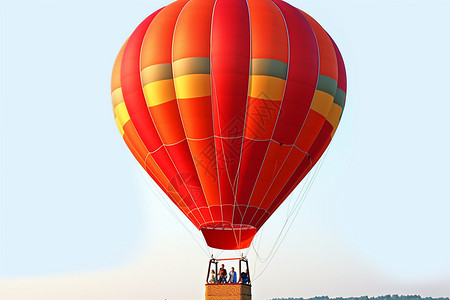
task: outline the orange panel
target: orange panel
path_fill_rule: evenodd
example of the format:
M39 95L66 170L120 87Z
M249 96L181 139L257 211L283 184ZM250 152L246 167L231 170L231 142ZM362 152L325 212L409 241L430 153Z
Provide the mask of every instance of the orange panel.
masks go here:
M289 146L283 145L280 149L278 156L276 158L278 161L276 165L275 166L275 174L278 174L283 165L283 163L288 156L289 156L291 152L292 154L291 149L293 147Z
M278 173L284 162L288 156L292 146L280 145L279 143L271 141L270 145L261 170L260 174L258 178L254 192L250 201L255 205L253 206L259 206L264 197L268 190Z
M121 64L123 56L123 53L127 43L126 41L120 50L117 57L116 58L113 68L111 82L111 92L115 91L117 88L121 87L121 80L120 76L121 72Z
M270 145L263 164L258 180L256 184L255 190L251 200L253 204L254 202L258 208L260 204L268 190L274 180L287 157L292 146L280 145L279 143L271 141Z
M328 35L321 25L306 13L300 10L300 12L304 15L311 26L313 30L317 40L319 48L320 60L320 74L325 75L337 80L338 76L338 72L337 59L334 47Z
M186 0L180 0L172 3L160 11L148 28L143 41L142 47L141 66L141 70L149 66L157 64L167 63L171 63L172 44L174 28L180 12L188 1Z
M311 109L301 132L295 144L302 150L306 152L308 151L319 133L325 121L325 117Z
M123 129L125 133L124 134L124 139L126 135L134 149L141 158L145 159L146 155L147 155L148 151L144 144L142 142L140 138L137 134L136 130L133 125L132 121L130 120L124 124Z
M178 103L181 117L182 118L186 134L187 137L197 139L211 137L213 134L212 118L211 97L207 95L207 97L196 98L186 99L178 99Z
M278 156L281 151L281 146L277 143L272 140L269 144L268 151L257 180L255 184L255 187L249 203L250 206L259 206L266 193L268 188L272 182L276 173L275 172L276 165L279 161Z
M259 58L276 59L288 63L288 38L285 23L282 15L276 5L270 0L247 0L250 13L252 51L252 58Z
M155 106L149 108L151 114L156 128L164 144L174 144L179 142L185 138L184 132L178 110L177 102L174 100Z
M148 155L146 160L146 164L148 168L149 168L156 178L160 183L164 188L165 189L163 189L166 193L173 201L183 212L185 214L189 213L189 209L177 192L176 192L174 188L156 163L151 155Z
M290 195L293 191L300 183L305 177L307 175L314 165L315 164L310 163L303 171L301 175L289 189L287 190L286 195ZM282 204L280 203L277 207Z
M283 164L281 169L274 181L260 207L267 210L282 189L296 169L302 160L305 156L307 155L295 148L293 148L289 155L285 163Z
M175 191L166 177L162 172L153 159L137 134L135 129L131 121L128 121L124 126L124 131L125 133L123 137L127 145L134 156L138 161L141 165L159 186L173 201L186 215L189 210L179 195Z
M123 137L124 140L129 149L135 158L141 166L145 169L145 163L141 156L140 156L138 151L137 151L133 145L133 142L128 138L127 134L124 134Z
M210 57L210 49L211 23L214 1L191 0L184 8L181 13L175 30L173 52L173 61L190 57Z
M250 96L249 101L247 108L247 116L245 132L245 136L251 139L262 140L266 140L271 138L278 114L280 103L279 101L274 101L261 99L251 98Z
M188 141L194 162L200 181L202 185L206 200L209 206L214 205L220 205L219 196L219 191L217 179L217 169L215 157L215 150L214 139L212 136L211 138L204 140L195 141L191 140ZM217 218L214 216L215 220Z

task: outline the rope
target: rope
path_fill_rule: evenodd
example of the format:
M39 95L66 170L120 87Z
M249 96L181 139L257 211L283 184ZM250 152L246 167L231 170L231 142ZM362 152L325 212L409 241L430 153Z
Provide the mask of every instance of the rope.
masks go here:
M165 196L159 188L156 189L159 192L156 192L154 187L153 185L149 183L148 178L148 174L144 174L142 169L140 165L138 167L140 175L142 176L145 182L150 189L150 190L153 194L159 201L176 219L189 233L190 235L205 254L207 257L211 257L211 250L206 244L202 245L199 241L200 240L204 243L205 243L203 239L203 238L192 232L185 224L178 215L178 214L173 211L173 209L165 199Z
M320 170L327 155L328 151L327 149L316 168L312 176L307 175L308 179L306 184L302 188L300 193L295 202L294 207L291 213L289 213L277 239L274 244L274 245L269 254L266 258L262 258L257 251L260 251L255 248L252 242L253 251L254 249L256 256L260 262L265 263L267 262L262 271L256 276L252 278L252 282L256 280L264 273L278 250L286 237L289 231L293 224L293 222L297 216L316 178ZM290 224L285 231L286 225L290 220ZM282 234L284 236L281 238Z
M263 258L259 253L264 230L264 226L261 228L260 233L256 236L254 241L246 251L245 256L247 257L252 248L256 256L257 260L264 264L266 264L263 269L259 274L252 278L252 281L257 280L266 270L286 237L306 198L319 172L328 153L328 148L322 157L311 176L310 172L306 177L306 183L301 188L294 202L292 195L288 197L287 215L282 228L274 244L267 257ZM214 254L214 249L207 246L203 238L192 232L186 225L165 199L165 195L158 187L155 192L155 187L148 182L148 174L144 174L142 169L139 164L139 172L152 193L160 202L176 219L186 230L192 238L208 258L212 256L219 258L225 250L219 250L218 254ZM256 274L256 264L254 264L254 269L253 274ZM255 243L258 246L255 248Z
M282 228L274 244L274 245L269 253L266 258L262 258L259 254L257 249L253 248L257 257L260 262L265 263L275 254L274 252L278 243L280 240L281 236L285 233L285 229L288 223L292 216L292 213L288 213ZM302 189L295 201L295 203L301 203L305 200L306 195L306 193L301 194L304 188L307 184L306 184L304 185L303 185ZM312 176L308 176L309 183L311 182L310 177ZM290 200L292 199L292 197L289 197ZM301 195L305 195L303 198ZM295 208L298 205L294 205ZM289 203L292 202L291 200Z

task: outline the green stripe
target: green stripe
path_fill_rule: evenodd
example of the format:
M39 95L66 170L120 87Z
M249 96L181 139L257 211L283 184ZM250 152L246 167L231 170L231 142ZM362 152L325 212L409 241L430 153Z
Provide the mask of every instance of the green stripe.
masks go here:
M278 60L270 59L264 59L258 58L260 59L252 59L251 68L251 75L263 75L275 77L286 80L287 74L288 64Z
M190 58L186 58L178 60L173 62L173 66L174 78L185 75L196 74L210 74L210 57L192 57Z
M172 73L172 67L170 63L166 63L164 64L160 64L149 66L149 67L145 69L146 74L148 74L146 79L149 83L157 81L171 79L173 78Z
M335 95L334 99L334 103L335 103L341 107L344 110L345 102L346 95L344 91L338 88Z
M323 75L319 75L319 77L316 89L329 94L333 96L336 92L337 86L337 81L330 77Z

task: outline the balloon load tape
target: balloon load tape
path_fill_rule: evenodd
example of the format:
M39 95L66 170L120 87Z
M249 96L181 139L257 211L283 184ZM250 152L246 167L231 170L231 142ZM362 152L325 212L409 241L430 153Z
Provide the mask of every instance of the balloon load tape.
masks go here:
M257 231L256 227L250 225L244 224L235 224L220 223L210 226L205 226L200 229L204 237L206 242L210 247L220 249L229 250L233 250L244 249L249 247Z

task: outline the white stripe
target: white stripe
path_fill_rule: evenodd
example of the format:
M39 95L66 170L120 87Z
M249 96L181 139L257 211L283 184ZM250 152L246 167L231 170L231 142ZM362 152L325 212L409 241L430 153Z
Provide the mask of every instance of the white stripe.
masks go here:
M252 38L251 19L250 12L247 0L246 1L247 11L248 15L249 29L249 43L250 47L249 56L249 65L248 76L247 91L245 108L244 117L244 122L242 130L243 135L241 145L239 162L238 167L236 172L236 176L232 186L234 190L235 198L234 196L233 217L232 221L234 224L234 213L237 206L238 213L243 221L243 215L240 209L237 205L237 192L239 180L240 170L242 159L242 152L243 148L245 131L247 122L248 105L249 93L250 78L252 65L251 61L252 59ZM240 235L239 242L242 240Z
M174 69L174 62L173 55L174 51L175 35L179 20L184 10L188 5L188 1L183 7L178 16L175 24L172 36L171 62L172 74L175 74ZM188 142L186 142L192 161L192 167L194 168L197 175L197 179L200 185L202 193L206 203L208 203L208 201L206 195L204 191L204 188L200 179L197 168L195 164L193 156L192 151ZM185 138L186 136L186 132L182 116L181 115L179 103L177 95L177 90L174 85L175 96L180 120L183 130ZM209 211L211 219L213 219L212 214L210 209ZM197 207L197 202L196 205Z
M213 127L213 141L215 156L216 168L217 180L219 196L219 203L222 204L221 192L220 183L219 171L217 155L217 151L215 139L214 140L215 134L214 111L213 104L214 106L213 99L213 86L212 65L212 31L214 19L214 14L217 2L217 0L215 0L211 16L210 35L210 77L211 99L211 116ZM221 217L223 221L223 215L223 211L222 207L220 207L221 211Z
M167 147L176 145L184 141L202 141L207 140L212 138L227 139L229 139L227 137L223 137L214 135L211 135L211 136L203 138L191 138L187 137L175 143L169 144L165 144L163 145ZM259 140L261 139L255 139L244 136L237 136L239 137L234 137L231 139L238 139L245 138L243 139L259 142L272 141L276 143L278 143L278 142L271 138L272 139L265 139ZM295 147L300 151L304 153L308 153L303 150L299 148L294 144L282 144L285 146L291 146ZM163 147L162 145L155 150L150 152L152 154L156 152Z
M197 206L197 205L186 184L180 174L177 168L167 150L162 142L162 140L157 128L155 124L149 107L147 105L148 112L152 121L154 127L159 137L160 141L163 145L167 155L171 161L171 162L184 185L195 206ZM139 65L140 67L141 63L142 52L143 42L141 45L140 56L139 61L140 59ZM139 75L141 79L141 88L143 88L142 77L141 78L141 73L139 70ZM188 4L186 3L181 11L185 8L184 7ZM202 223L200 222L196 219L198 223ZM145 93L144 95L144 100L145 98ZM181 12L180 11L180 16L181 14ZM204 218L203 221L205 221ZM177 21L178 23L178 18Z
M135 127L133 123L133 121L130 115L130 120L133 125L133 130L135 131L136 135L139 139L146 149L148 151L147 147L146 146L143 142ZM146 171L147 169L150 170L147 166L147 160L149 155L151 155L151 152L148 152L144 162L146 166ZM139 66L141 65L141 61L142 47L143 43L142 42L139 56ZM183 202L185 206L189 208L189 206L187 205L182 197L179 198L183 201ZM140 71L139 70L139 74L141 81L141 88L142 86L142 80ZM162 12L165 8L162 8L158 14L157 15ZM163 171L162 173L167 180L167 176L166 176ZM200 221L197 220L194 215L195 220L200 224ZM150 21L150 24L155 20L153 19L151 23ZM163 146L161 146L157 149L159 149ZM145 34L144 36L143 40L145 38ZM162 143L160 139L161 145ZM169 179L168 182L170 183ZM154 153L156 151L155 149ZM145 99L145 94L144 97Z
M317 39L313 30L310 25L310 29L313 34L316 41L316 46L318 54L318 68L317 66L318 73L317 71L316 88L319 79L320 67L320 56L318 44ZM311 99L310 107L309 108L307 114L299 131L295 140L294 144L294 146L297 141L301 133L306 122L308 116L311 109L313 99ZM280 168L276 175L275 174L274 178L277 178L279 174L282 170L291 152L294 147L291 147ZM296 169L297 171L298 165L297 167L286 182L283 187L279 192L277 196L272 200L274 200L278 197L282 190L286 185L289 181L295 172ZM260 203L263 203L272 186L273 186L274 181L273 180ZM300 12L296 10L301 16L305 21L309 26L309 24L306 19ZM312 97L314 98L314 93ZM310 160L310 164L311 164L311 160ZM253 222L253 217L252 220Z
M287 23L283 14L278 6L273 2L272 2L278 10L280 14L283 19L286 31L287 36L288 48L288 57L287 70L286 77L283 94L282 98L280 102L280 109L279 107L277 118L272 131L271 138L270 140L273 140L274 133L278 123L280 117L282 105L283 105L286 89L289 77L290 65L291 55L290 38ZM249 204L253 195L260 175L266 158L269 150L270 142L268 145L263 159L252 189L252 191L249 197L248 202ZM244 213L244 217L247 211L247 209ZM254 215L251 219L253 220ZM262 202L261 200L260 205Z

